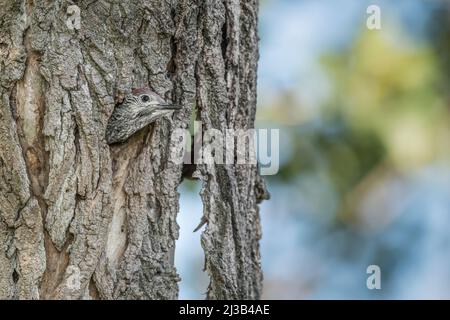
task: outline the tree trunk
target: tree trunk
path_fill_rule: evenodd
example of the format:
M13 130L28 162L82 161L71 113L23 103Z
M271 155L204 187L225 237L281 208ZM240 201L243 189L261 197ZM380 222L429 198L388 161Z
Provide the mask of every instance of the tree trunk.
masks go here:
M256 108L257 30L257 0L127 0L74 1L54 0L0 0L0 222L0 299L177 299L179 277L174 266L175 241L178 237L177 215L182 166L169 161L169 153L175 142L170 139L173 128L187 128L193 111L203 123L203 129L245 129L253 127ZM258 203L266 194L255 165L201 165L196 166L203 185L201 194L208 225L202 236L206 270L210 278L208 299L254 299L260 297L262 277L258 243L261 236ZM183 106L172 122L162 119L135 135L127 143L109 147L105 140L105 128L119 92L147 85L162 96Z

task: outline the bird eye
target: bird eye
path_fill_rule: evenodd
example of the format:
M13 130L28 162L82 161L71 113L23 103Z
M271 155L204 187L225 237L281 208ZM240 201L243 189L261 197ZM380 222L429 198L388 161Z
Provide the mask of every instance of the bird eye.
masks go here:
M143 102L148 102L150 99L151 98L147 95L143 95L142 94L141 99Z

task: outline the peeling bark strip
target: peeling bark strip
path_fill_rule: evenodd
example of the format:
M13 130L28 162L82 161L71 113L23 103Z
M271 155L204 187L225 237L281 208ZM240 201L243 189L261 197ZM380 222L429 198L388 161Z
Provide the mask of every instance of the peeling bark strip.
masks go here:
M171 0L113 0L87 1L0 0L0 170L0 299L177 299L179 278L173 259L178 230L176 216L179 208L177 188L180 182L182 168L168 161L170 150L176 142L170 140L170 132L175 128L187 128L195 104L206 129L245 129L253 127L256 108L257 28L257 0L235 0ZM262 280L258 242L261 236L257 203L265 197L265 190L255 166L200 165L198 169L203 182L202 199L209 224L201 239L206 259L206 269L211 279L207 298L253 299L260 297ZM105 128L119 93L143 85L184 107L170 122L163 119L143 130L121 145L109 147L105 140Z
M260 263L259 241L261 234L258 203L267 196L262 180L258 176L256 166L246 165L202 165L200 169L204 182L201 194L204 205L204 214L210 223L201 238L206 257L206 268L210 277L208 299L259 299L262 289L262 275ZM213 128L223 131L228 128L237 130L253 128L256 110L256 74L258 54L257 18L258 0L243 1L228 0L223 3L212 0L204 1L200 16L201 50L197 66L198 92L197 99L201 120L206 130Z

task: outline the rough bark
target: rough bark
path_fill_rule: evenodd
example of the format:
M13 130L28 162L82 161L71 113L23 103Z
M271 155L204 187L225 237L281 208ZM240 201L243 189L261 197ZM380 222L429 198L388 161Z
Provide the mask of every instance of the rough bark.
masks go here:
M235 0L165 0L108 0L92 1L0 0L0 188L0 299L177 299L179 277L174 267L173 259L178 230L176 218L179 207L177 188L181 180L182 167L169 161L169 151L175 142L170 140L170 132L175 128L187 128L194 108L205 129L245 129L253 126L256 109L257 27L257 0ZM257 203L265 197L265 190L254 165L199 165L198 169L203 185L201 196L209 223L202 237L206 269L210 277L208 298L253 299L260 296L262 279L258 242L261 236ZM155 92L183 106L173 121L162 120L135 135L125 144L109 147L105 141L105 129L118 93L139 86L150 86ZM78 5L81 15L80 27L69 28L67 24L69 5Z

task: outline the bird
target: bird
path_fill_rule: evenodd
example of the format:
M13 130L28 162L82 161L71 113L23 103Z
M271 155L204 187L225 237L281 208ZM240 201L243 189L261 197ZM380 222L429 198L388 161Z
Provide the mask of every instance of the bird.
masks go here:
M132 135L158 119L171 114L176 110L182 109L181 107L172 103L168 103L157 94L147 87L132 89L128 95L118 97L118 103L108 121L105 138L109 145L126 142ZM183 165L182 179L185 177L192 179L193 172L196 170L196 165ZM202 226L209 222L206 217L202 217L199 225L195 228L194 232L198 231Z
M115 108L108 122L105 135L106 141L109 145L126 142L131 136L148 125L165 116L169 116L176 110L182 109L180 106L167 102L148 87L143 87L139 88L133 88L119 103Z

